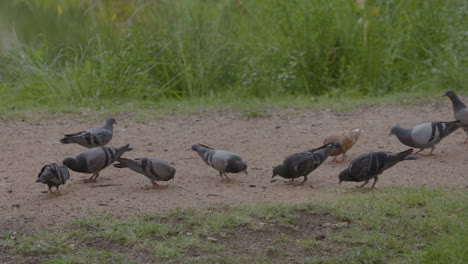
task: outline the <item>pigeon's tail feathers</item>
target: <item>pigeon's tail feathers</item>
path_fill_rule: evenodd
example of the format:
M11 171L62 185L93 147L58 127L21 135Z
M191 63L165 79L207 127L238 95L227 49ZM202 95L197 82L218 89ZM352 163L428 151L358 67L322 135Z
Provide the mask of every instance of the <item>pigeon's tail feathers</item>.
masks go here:
M129 144L128 144L124 146L115 150L115 156L116 158L120 158L121 154L122 156L124 152L125 154L125 152L134 150L135 149L131 148Z
M199 145L206 148L210 149L214 149L210 147L203 144L198 143L198 145Z
M199 143L195 145L192 145L192 150L199 152L200 151L204 151L202 152L209 150L214 150L214 149L205 145Z
M121 148L122 149L125 151L128 151L135 150L129 146L131 145L129 144L126 145Z
M116 163L118 164L113 164L114 167L119 168L127 168L127 166L125 164L121 163Z
M60 139L60 142L64 144L67 144L74 143L71 138L70 138L66 136L64 138Z
M409 155L415 150L411 148L409 149L398 153L398 155L400 155L404 157Z
M459 120L455 120L457 121L445 122L440 122L443 123L444 123L446 127L445 128L442 132L440 136L442 138L447 136L451 134L457 130L458 129L462 127L463 127L463 123ZM436 124L440 124L441 123L436 123Z
M129 162L130 162L133 160L122 158L117 158L116 161L120 163L114 164L113 165L114 167L119 168L125 168L129 167L124 163Z
M418 157L413 156L409 156L412 152L413 154L414 149L411 148L411 149L406 150L402 152L397 153L397 156L400 157L401 160L416 160L420 158Z
M315 152L322 149L327 148L333 145L337 146L335 147L337 148L341 147L341 145L338 141L334 141L334 142L329 143L314 149L309 150L308 152Z

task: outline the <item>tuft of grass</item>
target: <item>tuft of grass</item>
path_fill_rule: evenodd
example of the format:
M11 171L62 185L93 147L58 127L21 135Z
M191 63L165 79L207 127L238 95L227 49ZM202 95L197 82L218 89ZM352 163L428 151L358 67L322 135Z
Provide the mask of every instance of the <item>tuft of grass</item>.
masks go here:
M171 263L319 263L466 263L468 259L465 247L467 240L467 192L451 192L437 189L419 188L395 188L343 197L334 202L314 202L295 205L252 205L236 207L214 207L205 212L192 209L178 209L162 214L148 214L132 219L117 219L110 215L91 215L64 225L30 235L2 232L0 238L1 260L8 262L21 259L44 263L146 263L150 262Z

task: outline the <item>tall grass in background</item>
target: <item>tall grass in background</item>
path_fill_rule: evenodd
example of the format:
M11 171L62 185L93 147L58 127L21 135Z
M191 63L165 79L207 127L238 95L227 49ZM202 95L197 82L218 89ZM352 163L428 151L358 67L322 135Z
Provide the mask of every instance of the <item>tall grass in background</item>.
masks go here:
M4 43L0 55L0 98L4 102L33 101L38 104L53 105L59 102L87 105L104 100L145 100L156 101L168 98L228 97L245 98L253 97L262 98L286 95L309 96L323 95L338 96L375 96L404 91L416 91L438 88L467 89L468 32L466 26L468 2L455 0L369 1L336 0L332 1L310 0L176 0L172 1L128 0L0 0L0 38Z

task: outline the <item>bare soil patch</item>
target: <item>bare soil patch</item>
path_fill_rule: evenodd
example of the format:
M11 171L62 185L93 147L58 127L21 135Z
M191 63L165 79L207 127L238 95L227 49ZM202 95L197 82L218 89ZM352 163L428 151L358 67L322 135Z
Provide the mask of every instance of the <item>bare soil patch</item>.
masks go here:
M0 122L0 138L2 145L0 156L0 229L31 232L93 213L110 213L119 217L130 217L144 213L162 212L179 207L193 207L202 209L218 204L237 205L259 203L282 203L291 204L319 199L334 199L343 195L356 194L352 189L359 183L345 183L338 185L337 174L348 165L349 161L339 164L326 162L309 176L309 180L303 186L285 185L281 181L270 183L272 167L281 163L287 155L321 145L322 140L331 132L357 128L364 130L356 146L348 152L349 160L367 151L400 151L408 149L394 137L388 137L390 126L397 124L406 127L429 121L449 121L454 118L448 101L446 105L429 104L414 107L374 106L344 113L324 111L291 112L286 111L274 113L270 116L249 119L241 118L236 114L216 114L172 117L150 122L136 123L129 117L118 117L111 146L121 146L129 143L136 149L124 155L128 158L155 157L174 162L177 172L174 181L168 182L169 188L157 190L150 188L150 182L143 176L126 169L118 169L111 166L102 171L96 184L84 184L81 180L90 176L72 172L70 181L60 189L64 195L54 196L44 193L47 189L46 185L34 183L42 166L50 162L60 162L67 157L73 157L86 149L77 145L63 145L59 141L63 134L80 131L96 124L85 123L74 120L55 120ZM377 184L377 188L428 186L451 189L465 189L467 185L468 169L468 144L460 144L466 137L461 129L445 139L436 147L435 156L423 157L419 160L403 162L385 172ZM249 174L230 175L234 180L228 183L221 182L215 170L205 165L195 152L190 149L191 144L201 143L220 149L229 150L240 154L249 165Z

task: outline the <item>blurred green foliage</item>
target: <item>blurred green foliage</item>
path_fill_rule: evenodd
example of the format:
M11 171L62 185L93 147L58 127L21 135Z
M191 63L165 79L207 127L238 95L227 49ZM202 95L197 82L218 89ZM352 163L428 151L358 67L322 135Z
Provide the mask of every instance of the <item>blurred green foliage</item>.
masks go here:
M271 0L114 0L0 0L0 98L5 102L31 101L49 106L61 102L87 105L105 99L125 99L159 101L168 98L185 99L189 98L230 96L234 94L239 98L263 98L289 95L298 96L311 96L322 95L352 97L377 96L394 93L449 88L456 90L467 89L468 32L466 28L468 2L452 0L373 1Z

